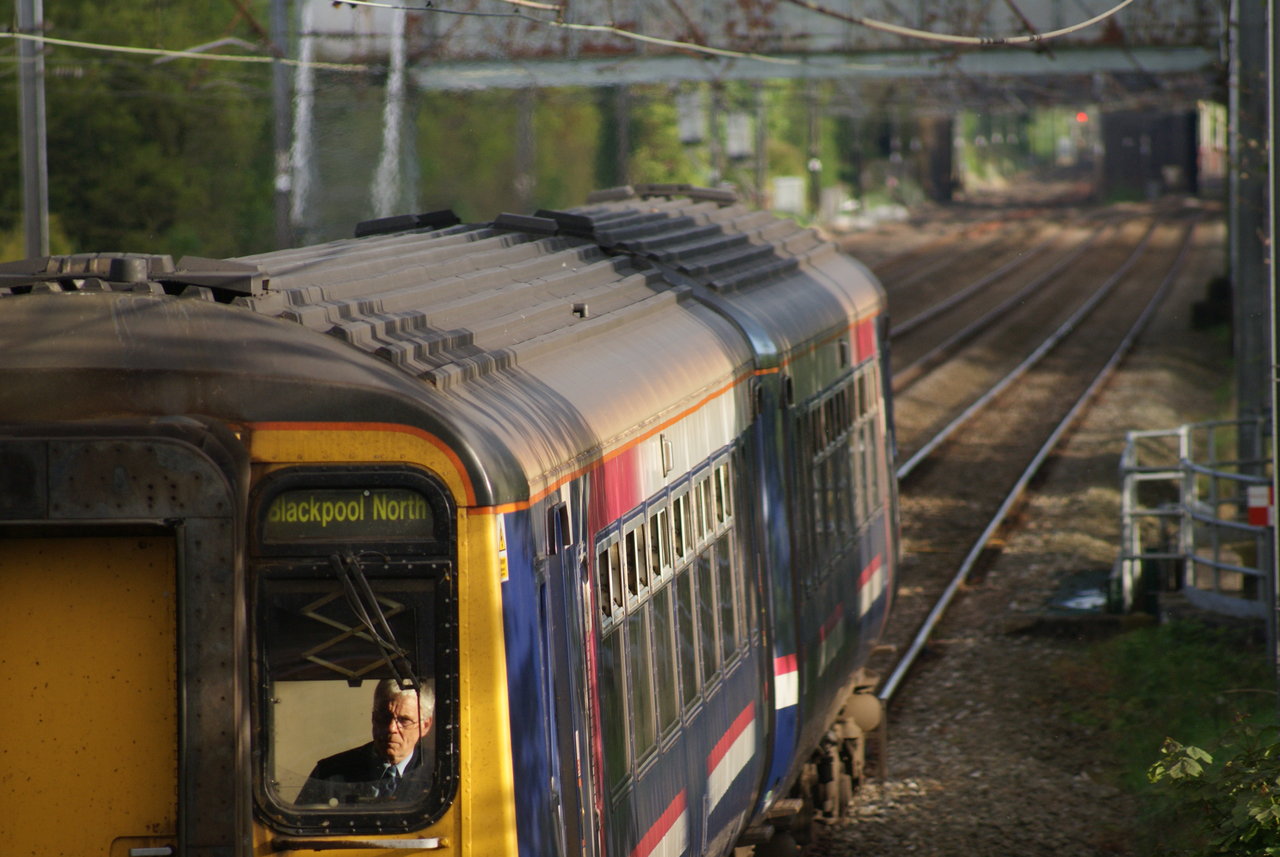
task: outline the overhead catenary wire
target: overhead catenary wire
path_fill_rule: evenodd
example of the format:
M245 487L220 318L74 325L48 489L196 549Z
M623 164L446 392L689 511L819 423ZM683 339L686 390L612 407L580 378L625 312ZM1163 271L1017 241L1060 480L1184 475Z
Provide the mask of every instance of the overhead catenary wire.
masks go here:
M786 0L792 4L841 21L900 36L927 41L979 47L1002 46L1012 46L1038 43L1076 33L1113 16L1135 1L1123 0L1111 8L1082 22L1055 30L1018 36L968 36L933 32L840 12L823 6L810 0Z
M525 0L496 0L517 8L508 12L485 12L444 8L432 4L412 5L374 0L339 0L344 5L462 16L512 18L538 25L578 31L604 33L617 37L670 48L728 58L786 65L815 65L812 60L717 47L652 35L610 24L577 23L525 14L523 8L562 13L564 6ZM1010 46L1038 43L1078 32L1115 15L1135 0L1123 0L1111 8L1082 22L1055 30L1018 36L969 36L928 31L837 11L808 0L786 0L794 5L845 22L904 37L947 44L979 47ZM281 63L299 67L301 60L241 54L224 54L107 44L27 33L3 32L0 37L82 49L172 58L181 58L257 64ZM330 70L362 72L372 70L369 64L311 61L312 67ZM885 66L838 62L840 68L861 69L881 68Z

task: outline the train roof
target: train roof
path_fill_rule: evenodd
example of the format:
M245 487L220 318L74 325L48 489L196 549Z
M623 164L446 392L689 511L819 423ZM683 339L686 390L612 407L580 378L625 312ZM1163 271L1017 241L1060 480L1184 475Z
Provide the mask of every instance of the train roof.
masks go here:
M818 332L880 311L884 296L869 273L810 230L737 203L731 194L674 186L643 186L598 193L583 207L528 216L504 214L489 223L464 225L446 211L361 223L355 238L225 260L180 259L129 254L91 254L0 265L0 298L34 293L129 296L184 306L182 317L226 318L217 324L240 332L193 353L192 364L216 360L244 372L252 356L224 353L237 347L261 353L251 375L276 374L357 388L387 387L399 401L416 399L447 426L432 425L474 451L472 462L503 459L521 474L472 473L481 486L477 501L512 502L635 432L640 423L660 422L711 390L775 362ZM265 394L236 406L227 392L210 415L249 420L281 419L284 400L315 418L325 404ZM332 404L359 420L361 404L338 397ZM119 322L99 320L103 341L119 335ZM244 317L246 311L281 330L275 343L262 326ZM156 355L157 368L181 369L181 357ZM366 356L341 366L345 346ZM10 301L0 300L1 329Z

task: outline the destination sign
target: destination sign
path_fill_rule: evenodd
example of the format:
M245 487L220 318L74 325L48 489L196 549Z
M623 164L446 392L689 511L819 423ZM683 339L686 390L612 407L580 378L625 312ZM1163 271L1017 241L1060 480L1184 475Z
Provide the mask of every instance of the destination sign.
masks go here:
M276 496L267 510L262 531L263 541L275 543L317 540L370 541L415 539L430 540L434 534L434 520L430 505L422 494L406 488L344 488L340 489L307 489L286 491Z

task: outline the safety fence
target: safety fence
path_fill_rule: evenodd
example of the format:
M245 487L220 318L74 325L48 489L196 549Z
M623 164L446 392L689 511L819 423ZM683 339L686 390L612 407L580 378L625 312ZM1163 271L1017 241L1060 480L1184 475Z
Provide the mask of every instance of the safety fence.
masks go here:
M1174 429L1128 432L1121 462L1122 490L1122 543L1111 577L1111 598L1114 608L1126 611L1145 607L1156 591L1180 590L1194 607L1218 613L1265 620L1269 638L1275 640L1275 593L1272 478L1268 422L1260 421L1222 421L1185 425Z

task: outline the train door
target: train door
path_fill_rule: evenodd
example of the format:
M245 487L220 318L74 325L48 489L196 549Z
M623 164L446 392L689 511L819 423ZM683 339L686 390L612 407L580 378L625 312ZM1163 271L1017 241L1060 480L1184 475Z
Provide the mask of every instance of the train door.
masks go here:
M103 426L85 437L87 426L38 432L0 427L0 601L6 613L0 628L0 806L0 837L7 853L125 856L241 857L250 819L243 778L248 746L235 740L246 667L240 643L237 490L247 466L230 434L189 421L138 424Z
M554 723L551 729L556 741L555 754L559 768L557 782L564 855L591 857L595 851L591 771L586 716L583 609L580 599L581 561L569 535L568 507L562 503L553 506L548 513L547 593L550 620L546 625L546 644L551 654L551 690Z
M140 848L176 848L178 810L177 617L174 540L169 534L93 538L45 537L0 539L0 604L4 604L5 620L0 626L0 658L7 662L0 699L0 723L5 723L4 777L0 777L1 839L11 853L107 854L124 857Z

